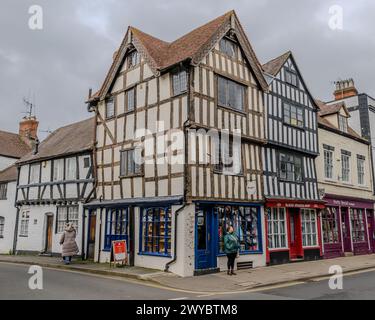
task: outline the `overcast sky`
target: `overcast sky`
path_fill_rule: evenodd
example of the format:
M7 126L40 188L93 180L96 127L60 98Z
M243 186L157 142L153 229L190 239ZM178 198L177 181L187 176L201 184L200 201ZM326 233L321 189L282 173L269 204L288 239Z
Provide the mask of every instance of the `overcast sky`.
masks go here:
M230 10L235 9L259 59L263 63L288 50L292 50L309 89L317 98L328 100L332 98L333 81L353 77L360 91L375 96L375 23L372 16L375 11L375 0L343 0L339 1L315 0L184 0L135 0L131 1L121 0L1 0L0 7L0 130L17 131L19 121L26 109L22 100L24 96L36 103L36 114L40 122L40 131L52 130L69 123L89 117L85 103L89 88L98 89L101 84L110 65L113 53L120 44L128 25L132 25L163 40L170 41ZM28 8L35 3L43 8L43 30L30 30ZM340 5L343 9L343 30L332 30L329 26L330 15L329 8L334 5ZM42 138L46 133L40 132Z

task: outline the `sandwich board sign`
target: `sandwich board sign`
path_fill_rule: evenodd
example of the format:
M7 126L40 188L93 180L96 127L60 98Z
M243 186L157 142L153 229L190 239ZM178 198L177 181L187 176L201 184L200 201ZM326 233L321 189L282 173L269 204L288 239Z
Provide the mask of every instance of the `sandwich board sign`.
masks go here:
M127 251L126 240L115 240L117 241L112 241L111 248L111 253L110 266L113 261L115 267L118 264L116 263L120 263L124 266L127 262Z

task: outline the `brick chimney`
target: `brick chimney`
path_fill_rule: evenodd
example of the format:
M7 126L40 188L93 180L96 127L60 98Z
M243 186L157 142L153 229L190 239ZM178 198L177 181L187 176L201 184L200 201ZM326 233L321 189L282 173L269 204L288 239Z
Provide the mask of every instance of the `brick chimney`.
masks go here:
M336 84L336 89L334 93L335 100L339 100L350 97L358 95L358 92L355 86L354 81L351 77L350 79L338 81L334 84Z
M35 144L36 141L38 140L37 135L37 131L39 122L37 120L35 116L27 116L23 118L19 124L19 134L23 141L33 148Z

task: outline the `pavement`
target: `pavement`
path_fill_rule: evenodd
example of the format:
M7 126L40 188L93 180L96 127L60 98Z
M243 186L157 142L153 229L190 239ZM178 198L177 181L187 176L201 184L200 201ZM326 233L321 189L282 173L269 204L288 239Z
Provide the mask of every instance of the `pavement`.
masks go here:
M336 265L341 267L344 274L359 271L363 271L375 269L375 255L356 256L307 262L303 262L244 270L237 271L235 276L229 276L224 272L194 277L187 277L183 278L173 274L147 268L135 267L110 268L109 264L99 264L86 261L76 260L70 265L63 265L61 258L21 255L12 256L10 255L0 255L0 262L17 263L29 265L38 265L44 267L74 271L84 272L94 274L140 280L167 288L171 288L188 292L212 293L235 292L239 292L254 289L258 289L287 284L290 284L315 280L329 276L329 268Z

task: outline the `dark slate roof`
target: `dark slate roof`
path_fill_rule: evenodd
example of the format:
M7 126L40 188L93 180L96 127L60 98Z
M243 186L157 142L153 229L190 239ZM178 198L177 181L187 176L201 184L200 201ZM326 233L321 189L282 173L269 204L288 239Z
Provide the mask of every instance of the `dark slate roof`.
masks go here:
M14 165L13 165L9 167L0 172L0 182L5 182L16 181L18 176L17 167Z
M19 134L12 133L3 131L0 130L0 155L15 158L20 158L26 154L31 150L30 146L28 146L26 142L24 142Z
M279 72L281 68L285 63L287 61L291 54L291 51L288 51L280 56L275 58L264 64L263 65L262 67L264 72L273 76L276 76Z
M38 152L37 154L29 153L18 161L17 164L58 157L90 150L93 148L95 133L95 117L62 127L50 134L39 146Z

